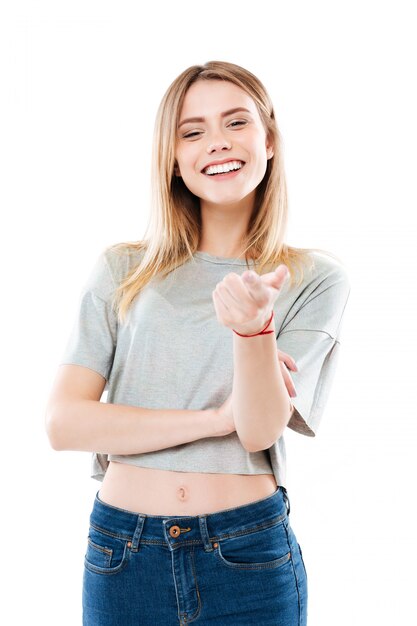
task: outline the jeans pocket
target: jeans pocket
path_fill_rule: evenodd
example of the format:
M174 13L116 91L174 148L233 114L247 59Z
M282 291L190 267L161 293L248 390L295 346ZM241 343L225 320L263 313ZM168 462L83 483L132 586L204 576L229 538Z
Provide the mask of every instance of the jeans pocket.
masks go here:
M222 564L230 568L245 570L274 569L283 566L291 560L291 554L285 519L273 525L248 531L241 534L220 539L216 542L217 546L214 551L216 556Z
M90 525L84 562L86 569L96 573L113 574L122 570L126 565L129 559L130 553L128 546L128 540L119 537L103 529Z

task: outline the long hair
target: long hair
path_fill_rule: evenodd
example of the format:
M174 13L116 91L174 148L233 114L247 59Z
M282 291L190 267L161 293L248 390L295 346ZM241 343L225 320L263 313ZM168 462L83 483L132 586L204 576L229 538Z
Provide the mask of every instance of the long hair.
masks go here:
M244 243L244 251L247 268L249 259L256 263L259 275L271 270L283 262L289 269L289 286L300 285L303 279L303 267L311 267L315 264L310 254L315 250L335 258L330 252L318 249L289 247L284 241L288 218L287 187L284 168L282 142L271 100L265 88L258 78L246 69L228 62L212 61L202 65L194 65L182 72L172 83L164 94L156 115L153 140L151 175L151 204L150 218L143 240L119 243L106 248L120 254L130 254L143 251L140 262L128 272L115 291L113 303L119 322L123 323L134 299L155 275L167 276L174 269L191 259L198 247L201 235L200 200L185 185L181 177L175 175L175 150L177 138L177 127L182 106L187 91L192 84L201 80L222 80L231 82L245 91L255 102L267 135L273 141L274 155L268 160L265 175L256 190L254 208L250 217Z

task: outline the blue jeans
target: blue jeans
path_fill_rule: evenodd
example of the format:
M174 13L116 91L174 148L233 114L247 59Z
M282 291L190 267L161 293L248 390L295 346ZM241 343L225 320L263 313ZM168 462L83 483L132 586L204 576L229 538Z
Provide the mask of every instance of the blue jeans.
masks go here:
M247 505L196 516L153 516L135 513L100 501L97 491L91 515L84 566L82 601L84 626L177 626L195 622L196 626L254 626L305 626L307 622L307 577L300 547L289 521L289 500L285 488L279 487L272 495Z

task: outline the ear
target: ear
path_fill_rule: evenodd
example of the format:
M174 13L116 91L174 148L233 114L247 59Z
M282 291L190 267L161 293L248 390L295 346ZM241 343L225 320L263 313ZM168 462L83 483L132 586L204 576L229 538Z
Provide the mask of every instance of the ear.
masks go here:
M174 169L174 175L178 177L182 177L181 176L180 170L176 161L175 160Z
M274 145L271 137L267 137L266 142L267 159L269 160L270 159L274 156Z
M272 145L267 144L266 148L267 150L267 158L268 160L272 158L274 155L274 149Z

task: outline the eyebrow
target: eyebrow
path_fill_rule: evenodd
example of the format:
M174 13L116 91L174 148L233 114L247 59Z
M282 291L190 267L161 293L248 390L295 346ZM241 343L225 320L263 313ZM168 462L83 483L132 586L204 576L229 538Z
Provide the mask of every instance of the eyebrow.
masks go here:
M230 109L221 113L221 117L223 118L231 114L241 111L243 111L251 114L251 112L247 109L243 107L235 107L237 108ZM188 118L183 120L179 123L177 128L179 128L183 125L187 123L194 122L204 122L206 118L202 117L191 117L193 118Z

